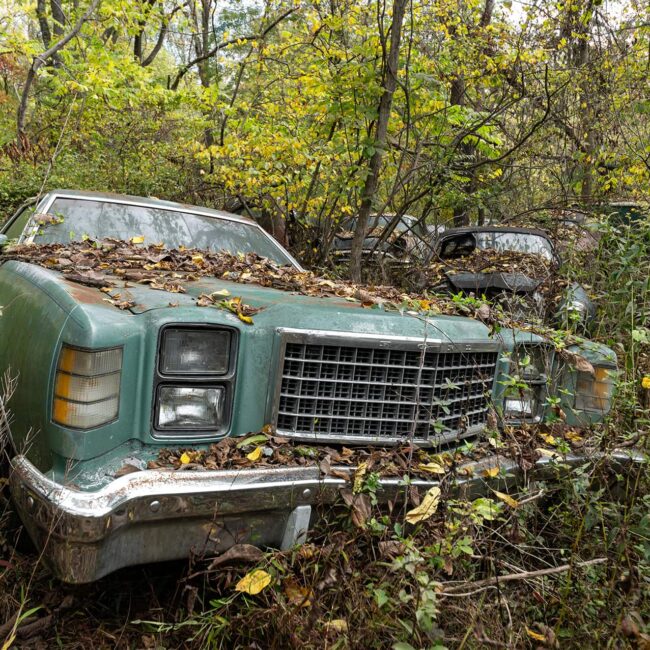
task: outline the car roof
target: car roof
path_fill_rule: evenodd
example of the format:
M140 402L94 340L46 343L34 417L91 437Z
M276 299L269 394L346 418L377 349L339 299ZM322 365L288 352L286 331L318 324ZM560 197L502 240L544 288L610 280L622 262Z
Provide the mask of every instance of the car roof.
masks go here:
M466 227L450 228L441 233L440 238L441 239L460 234L480 232L507 232L525 234L531 234L541 236L551 241L548 233L542 229L534 228L499 226L470 226Z
M258 225L254 220L248 217L214 209L185 204L154 198L104 192L61 189L54 189L45 194L44 199L55 197L66 198L75 198L85 200L101 200L109 202L132 204L148 207L178 211L189 211L195 213L254 225Z

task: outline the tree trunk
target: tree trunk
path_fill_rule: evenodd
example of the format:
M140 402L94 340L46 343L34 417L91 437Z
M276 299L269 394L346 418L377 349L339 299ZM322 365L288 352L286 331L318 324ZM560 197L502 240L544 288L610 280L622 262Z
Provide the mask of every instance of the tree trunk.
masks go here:
M61 38L64 34L66 19L65 14L62 8L62 0L51 0L50 3L51 11L53 19L53 33L57 38Z
M362 198L351 248L350 272L352 280L356 282L361 282L361 271L363 242L366 236L367 226L373 203L377 190L382 161L387 138L388 126L394 93L397 86L397 78L402 28L407 0L393 0L392 23L390 30L390 46L383 73L383 91L380 101L375 133L374 150L368 165L368 172L362 194Z
M36 10L42 41L47 50L51 44L51 32L47 17L46 2L45 0L37 0L37 5Z

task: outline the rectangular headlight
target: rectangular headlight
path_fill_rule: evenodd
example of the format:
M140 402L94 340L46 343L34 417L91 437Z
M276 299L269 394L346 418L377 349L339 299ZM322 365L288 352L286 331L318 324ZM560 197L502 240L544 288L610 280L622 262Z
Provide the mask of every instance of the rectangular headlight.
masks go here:
M199 374L222 375L228 372L230 360L231 334L230 330L222 330L174 328L166 328L163 334L160 362L160 372L167 375L180 374Z
M64 345L61 350L56 370L52 416L53 421L63 426L79 429L91 429L114 420L118 416L122 358L122 348L116 348L105 350L83 350Z
M162 429L197 429L201 430L210 429L219 430L223 422L224 387L196 387L162 386L159 388L158 401L157 428Z
M612 368L602 367L594 367L594 376L587 372L578 372L576 380L575 403L575 409L578 410L590 411L605 414L609 412L614 391L615 385L614 375L616 371Z

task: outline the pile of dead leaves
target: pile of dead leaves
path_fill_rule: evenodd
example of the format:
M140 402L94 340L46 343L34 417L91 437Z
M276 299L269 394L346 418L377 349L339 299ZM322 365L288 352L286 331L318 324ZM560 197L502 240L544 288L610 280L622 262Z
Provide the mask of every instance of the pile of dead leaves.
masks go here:
M302 444L271 433L259 433L242 437L229 437L211 445L208 450L184 449L161 449L156 460L149 461L147 469L202 470L227 470L249 468L318 466L324 476L334 476L346 480L350 479L350 471L366 473L373 472L385 477L403 476L406 472L429 480L434 475L444 475L459 463L468 460L468 456L455 452L434 453L408 444L391 448L330 446ZM472 456L480 457L488 453L487 449L480 448Z
M580 431L562 425L548 427L507 429L504 441L497 447L494 439L484 439L463 447L443 451L423 448L408 443L388 448L369 446L348 447L344 446L307 445L273 433L269 426L262 432L240 437L229 437L211 445L206 451L189 448L172 449L164 448L159 451L158 457L147 464L147 469L161 469L183 471L225 470L258 468L318 466L323 476L330 476L352 481L358 480L368 474L375 473L381 477L401 477L408 473L413 477L431 480L455 473L465 474L463 466L472 461L479 461L495 454L532 465L537 458L554 452L554 447L564 440L577 449L583 446L584 440Z
M364 286L344 281L325 278L308 271L302 271L290 266L281 266L254 253L238 254L191 249L167 249L162 245L143 245L139 243L140 237L128 242L110 239L99 241L88 240L63 244L29 244L16 246L6 251L2 258L23 261L61 272L68 280L106 290L131 283L148 284L151 288L174 293L185 293L184 284L205 277L213 277L237 283L257 285L315 297L336 296L366 307L382 306L409 310L447 314L459 314L459 308L444 298L433 299L404 293L392 286ZM213 304L219 296L209 296L198 305ZM117 300L115 305L126 310L131 304L122 304ZM233 312L242 311L233 304Z
M558 268L550 261L539 255L509 251L485 250L475 249L472 253L459 259L434 261L425 269L426 285L432 287L446 285L448 277L461 273L491 274L495 273L510 274L518 274L539 282L536 291L543 297L546 308L546 317L551 318L557 309L568 285L568 281L558 273Z
M512 251L499 251L491 249L476 249L469 254L458 259L438 260L429 265L426 272L430 285L443 281L446 275L452 275L456 273L507 273L524 275L532 279L543 281L551 278L554 274L554 269L552 263L540 255L531 254Z

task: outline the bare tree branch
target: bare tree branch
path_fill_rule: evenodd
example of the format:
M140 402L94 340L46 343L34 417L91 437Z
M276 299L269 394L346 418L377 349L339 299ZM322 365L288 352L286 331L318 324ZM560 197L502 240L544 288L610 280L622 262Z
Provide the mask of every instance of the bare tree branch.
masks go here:
M297 10L293 8L286 11L280 15L265 28L262 32L255 34L238 37L220 43L202 55L196 57L180 68L176 76L170 86L171 90L176 90L180 82L187 72L195 65L214 56L217 52L233 44L262 39L281 22Z
M79 32L84 24L89 18L98 6L101 0L93 0L91 4L86 11L79 19L69 33L40 55L35 56L29 69L22 93L20 102L17 113L17 133L18 147L22 149L22 145L24 138L24 129L29 93L37 72L47 61L53 57L69 43Z

